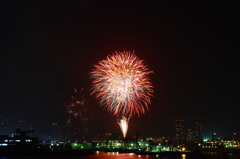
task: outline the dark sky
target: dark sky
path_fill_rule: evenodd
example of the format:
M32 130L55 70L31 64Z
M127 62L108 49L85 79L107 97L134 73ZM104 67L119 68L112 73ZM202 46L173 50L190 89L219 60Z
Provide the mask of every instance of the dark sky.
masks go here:
M56 121L65 121L65 116L59 112L65 109L59 105L58 99L55 94L59 92L69 91L73 88L84 88L92 115L90 126L91 133L100 133L109 132L117 128L116 118L98 105L94 96L90 96L91 81L88 73L93 69L93 65L115 50L135 50L136 55L145 62L154 73L151 77L155 92L149 111L139 118L135 116L130 121L130 135L134 135L138 129L142 135L161 136L172 136L172 119L178 117L185 117L191 127L191 121L196 117L202 117L204 122L204 133L206 137L213 132L227 136L234 132L240 133L239 123L240 121L238 109L239 105L239 56L239 4L230 2L226 3L209 3L204 1L185 3L181 1L177 2L126 1L116 0L111 2L105 1L98 2L85 0L81 2L77 0L29 1L9 0L1 3L0 47L1 56L0 69L1 76L0 97L0 115L10 116L14 120L22 120L31 125L39 132L46 132L50 123Z

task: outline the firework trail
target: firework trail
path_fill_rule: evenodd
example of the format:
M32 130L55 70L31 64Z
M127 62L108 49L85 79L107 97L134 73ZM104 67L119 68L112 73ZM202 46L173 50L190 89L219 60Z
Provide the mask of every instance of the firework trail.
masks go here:
M148 104L150 103L150 99L153 95L153 87L148 76L154 72L147 68L147 67L143 62L143 60L139 60L137 56L133 52L127 51L120 52L116 51L111 55L106 57L108 58L101 61L96 65L94 65L94 69L91 73L91 77L93 80L93 85L92 94L96 93L96 97L99 101L100 105L106 107L109 111L115 115L119 115L123 116L122 120L136 114L139 116L144 113L147 108L148 111Z
M120 121L119 123L118 121L118 123L123 134L124 139L125 138L128 130L128 119L125 117L123 117Z

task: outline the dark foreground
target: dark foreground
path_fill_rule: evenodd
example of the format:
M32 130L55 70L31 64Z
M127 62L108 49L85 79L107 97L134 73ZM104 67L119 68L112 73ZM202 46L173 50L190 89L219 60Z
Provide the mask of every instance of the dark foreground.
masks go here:
M240 159L240 153L219 153L215 152L195 153L178 154L180 153L173 154L168 154L148 155L139 155L132 153L126 153L106 152L102 152L98 153L96 152L93 154L79 154L75 153L71 154L60 154L56 155L52 154L30 155L26 156L22 155L6 156L2 155L1 154L0 159Z

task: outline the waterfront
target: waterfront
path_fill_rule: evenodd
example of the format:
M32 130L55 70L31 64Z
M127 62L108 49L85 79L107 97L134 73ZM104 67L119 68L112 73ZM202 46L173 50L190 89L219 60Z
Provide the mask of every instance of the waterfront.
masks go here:
M116 153L109 153L100 152L99 154L89 155L80 155L60 156L1 156L0 159L239 159L240 157L240 153L218 153L214 152L202 153L195 153L181 154L161 155L156 156L154 155L148 156L150 155L136 155L132 153L126 153L122 154Z

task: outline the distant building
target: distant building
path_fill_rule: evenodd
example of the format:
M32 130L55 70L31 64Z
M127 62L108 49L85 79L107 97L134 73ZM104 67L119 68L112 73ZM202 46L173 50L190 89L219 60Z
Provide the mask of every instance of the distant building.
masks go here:
M9 129L10 117L4 115L0 115L0 134L3 134L10 133Z
M189 128L188 129L185 125L185 119L183 118L177 118L173 120L173 124L174 140L177 144L183 144L187 143L190 144L202 142L203 138L202 136L203 132L203 128L202 119L200 118L196 118L192 121L194 121L194 123L193 127Z
M195 118L194 121L194 139L198 142L202 142L203 138L203 134L202 136L203 132L203 128L202 119L200 118Z
M195 138L195 134L193 129L187 129L187 141L189 142L193 142Z
M184 126L185 119L183 118L176 118L178 119L174 119L173 122L174 139L176 142L182 144L180 143L184 143L186 138L185 137L185 124Z
M29 134L31 134L35 131L33 130L21 130L19 127L18 129L17 127L16 132L18 135L11 136L3 135L5 136L0 136L0 154L4 154L5 153L9 154L17 152L25 152L35 150L38 148L39 144L38 138L34 137L30 137Z
M217 139L217 134L214 132L212 135L212 141L218 140Z
M18 120L17 123L17 127L21 129L25 129L26 128L26 124L24 120Z
M0 136L0 153L5 153L18 152L22 152L26 151L35 150L37 149L39 144L38 139L38 138L26 136L16 136L12 137L6 136Z
M48 136L50 137L50 140L59 141L59 140L63 140L63 130L62 126L61 126L56 122L52 122L54 123L51 123L50 127L50 131L48 132L52 135Z
M239 140L239 138L237 134L238 133L233 133L232 136L232 140Z

